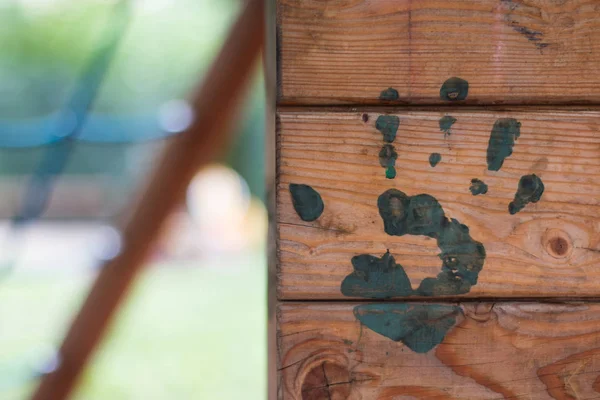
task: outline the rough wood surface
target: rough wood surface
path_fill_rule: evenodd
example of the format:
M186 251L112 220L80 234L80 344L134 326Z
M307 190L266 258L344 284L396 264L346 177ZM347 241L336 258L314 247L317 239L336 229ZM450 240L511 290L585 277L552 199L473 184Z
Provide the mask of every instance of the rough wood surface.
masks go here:
M456 76L469 81L468 103L559 103L600 101L600 17L600 2L596 0L363 0L278 0L278 42L279 100L281 104L378 104L380 92L392 86L399 92L399 102L421 103L440 103L440 87L446 79Z
M560 305L529 303L463 303L454 325L448 330L442 343L426 353L416 353L401 342L396 342L373 331L356 320L353 310L357 304L289 303L279 306L278 346L280 350L279 369L279 400L323 400L360 399L396 400L401 399L551 399L572 400L600 398L600 306L588 304Z
M442 263L435 239L425 236L391 236L385 233L376 201L384 191L395 187L410 196L426 193L436 198L449 218L454 218L469 227L471 237L484 245L487 256L477 282L465 296L477 297L600 296L600 148L600 109L562 109L530 110L526 108L507 109L502 111L458 108L438 111L396 110L400 124L393 145L397 151L396 178L388 180L377 156L385 141L375 126L380 113L371 111L339 112L286 111L278 113L278 240L279 250L278 293L281 300L348 298L340 292L342 280L353 272L352 257L363 254L381 257L389 250L397 263L402 265L415 289L423 279L439 274ZM489 171L486 162L486 152L495 121L512 117L520 122L520 136L499 171ZM321 195L325 205L323 214L313 222L302 221L293 206L289 187L292 183L309 185ZM543 180L545 190L539 202L528 204L514 215L509 214L508 206L513 201L521 176L534 173ZM481 179L489 186L488 193L473 196L469 190L473 178ZM451 114L456 120L447 135L440 131L439 118ZM443 159L434 169L427 160L432 152L439 152Z

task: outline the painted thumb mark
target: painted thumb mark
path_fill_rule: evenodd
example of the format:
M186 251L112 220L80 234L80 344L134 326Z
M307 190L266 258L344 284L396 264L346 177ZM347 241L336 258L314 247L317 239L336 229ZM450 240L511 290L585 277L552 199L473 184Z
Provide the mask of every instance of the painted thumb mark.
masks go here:
M314 221L320 217L324 210L324 203L319 193L310 186L303 184L292 184L289 185L289 190L292 197L292 203L295 210L299 216L303 221L311 222Z

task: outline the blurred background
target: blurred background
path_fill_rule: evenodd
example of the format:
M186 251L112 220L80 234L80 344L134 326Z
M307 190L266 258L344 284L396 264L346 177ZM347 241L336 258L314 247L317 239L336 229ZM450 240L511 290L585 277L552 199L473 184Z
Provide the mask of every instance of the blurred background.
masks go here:
M82 77L110 28L115 12L115 0L0 0L0 249L0 400L26 399L43 373L56 365L56 349L102 263L120 252L119 223L143 184L166 142L189 124L194 115L186 101L210 65L240 9L239 0L131 0L126 27L77 140L72 143L52 143L58 136L45 128L73 98ZM199 170L188 190L187 203L169 219L166 235L154 251L150 266L144 271L82 379L74 399L264 399L266 395L266 331L267 317L265 240L268 221L264 204L265 94L260 65L238 120L233 148L222 162ZM42 216L15 230L15 220L27 202L28 185L43 173L45 158L68 153L64 165L48 183L52 193Z

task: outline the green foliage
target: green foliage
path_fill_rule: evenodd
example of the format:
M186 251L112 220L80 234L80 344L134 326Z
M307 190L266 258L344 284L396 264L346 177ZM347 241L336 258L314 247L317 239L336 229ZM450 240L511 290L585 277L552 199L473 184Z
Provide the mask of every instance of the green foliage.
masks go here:
M85 374L73 399L79 400L155 400L190 399L257 400L266 398L266 318L264 256L247 254L228 265L188 265L169 265L148 270L141 278ZM40 357L50 345L57 345L87 290L92 276L67 270L54 270L46 272L21 270L4 281L0 289L0 400L24 400L37 382L32 379L32 367L40 362Z

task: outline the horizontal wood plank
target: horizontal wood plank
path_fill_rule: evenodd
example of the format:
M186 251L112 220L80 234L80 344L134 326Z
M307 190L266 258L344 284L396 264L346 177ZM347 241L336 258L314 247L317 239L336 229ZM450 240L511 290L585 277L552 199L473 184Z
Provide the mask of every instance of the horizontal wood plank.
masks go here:
M450 77L460 77L468 82L469 88L466 103L492 104L543 103L556 104L594 102L600 101L600 17L600 2L593 0L460 0L449 1L428 0L278 0L278 83L280 104L379 104L381 92L391 87L398 92L397 103L445 103L440 97L440 87Z
M596 399L600 397L600 308L599 304L467 303L452 305L388 303L387 312L382 303L370 304L367 312L362 304L289 303L278 306L279 400L377 399L382 400L413 399L526 399L530 400L547 399ZM366 325L356 318L384 318L392 327L386 334L393 334L408 326L413 333L399 334L396 341L371 329L369 320ZM417 352L411 349L420 340L426 342L441 329L442 342L425 352ZM430 317L440 315L438 310L453 308L449 323L443 326L444 315L436 320Z
M360 298L364 296L344 296L341 291L342 283L354 270L352 258L363 254L381 258L388 251L403 268L414 290L427 278L434 278L441 272L440 247L434 236L418 235L393 236L385 232L377 198L390 189L400 190L408 196L428 193L438 201L448 219L455 219L469 228L470 239L484 245L486 257L477 281L468 291L454 294L475 297L540 297L557 296L587 297L600 295L600 109L548 109L533 111L523 108L510 110L443 109L439 111L399 110L391 111L400 121L393 145L397 154L395 179L388 179L378 157L385 140L376 127L380 113L371 111L335 112L290 111L278 113L278 175L277 198L278 248L278 295L282 300ZM499 171L488 171L487 154L491 133L497 121L511 119L520 122L520 135ZM290 184L309 185L320 194L324 203L322 215L312 222L302 220L292 204ZM521 177L533 173L542 180L545 188L540 200L513 214L509 214L509 204L514 201ZM470 191L471 179L479 179L489 186L487 193L474 196ZM440 118L451 115L456 120L447 134L440 130ZM433 152L441 154L441 162L433 168L428 159Z

